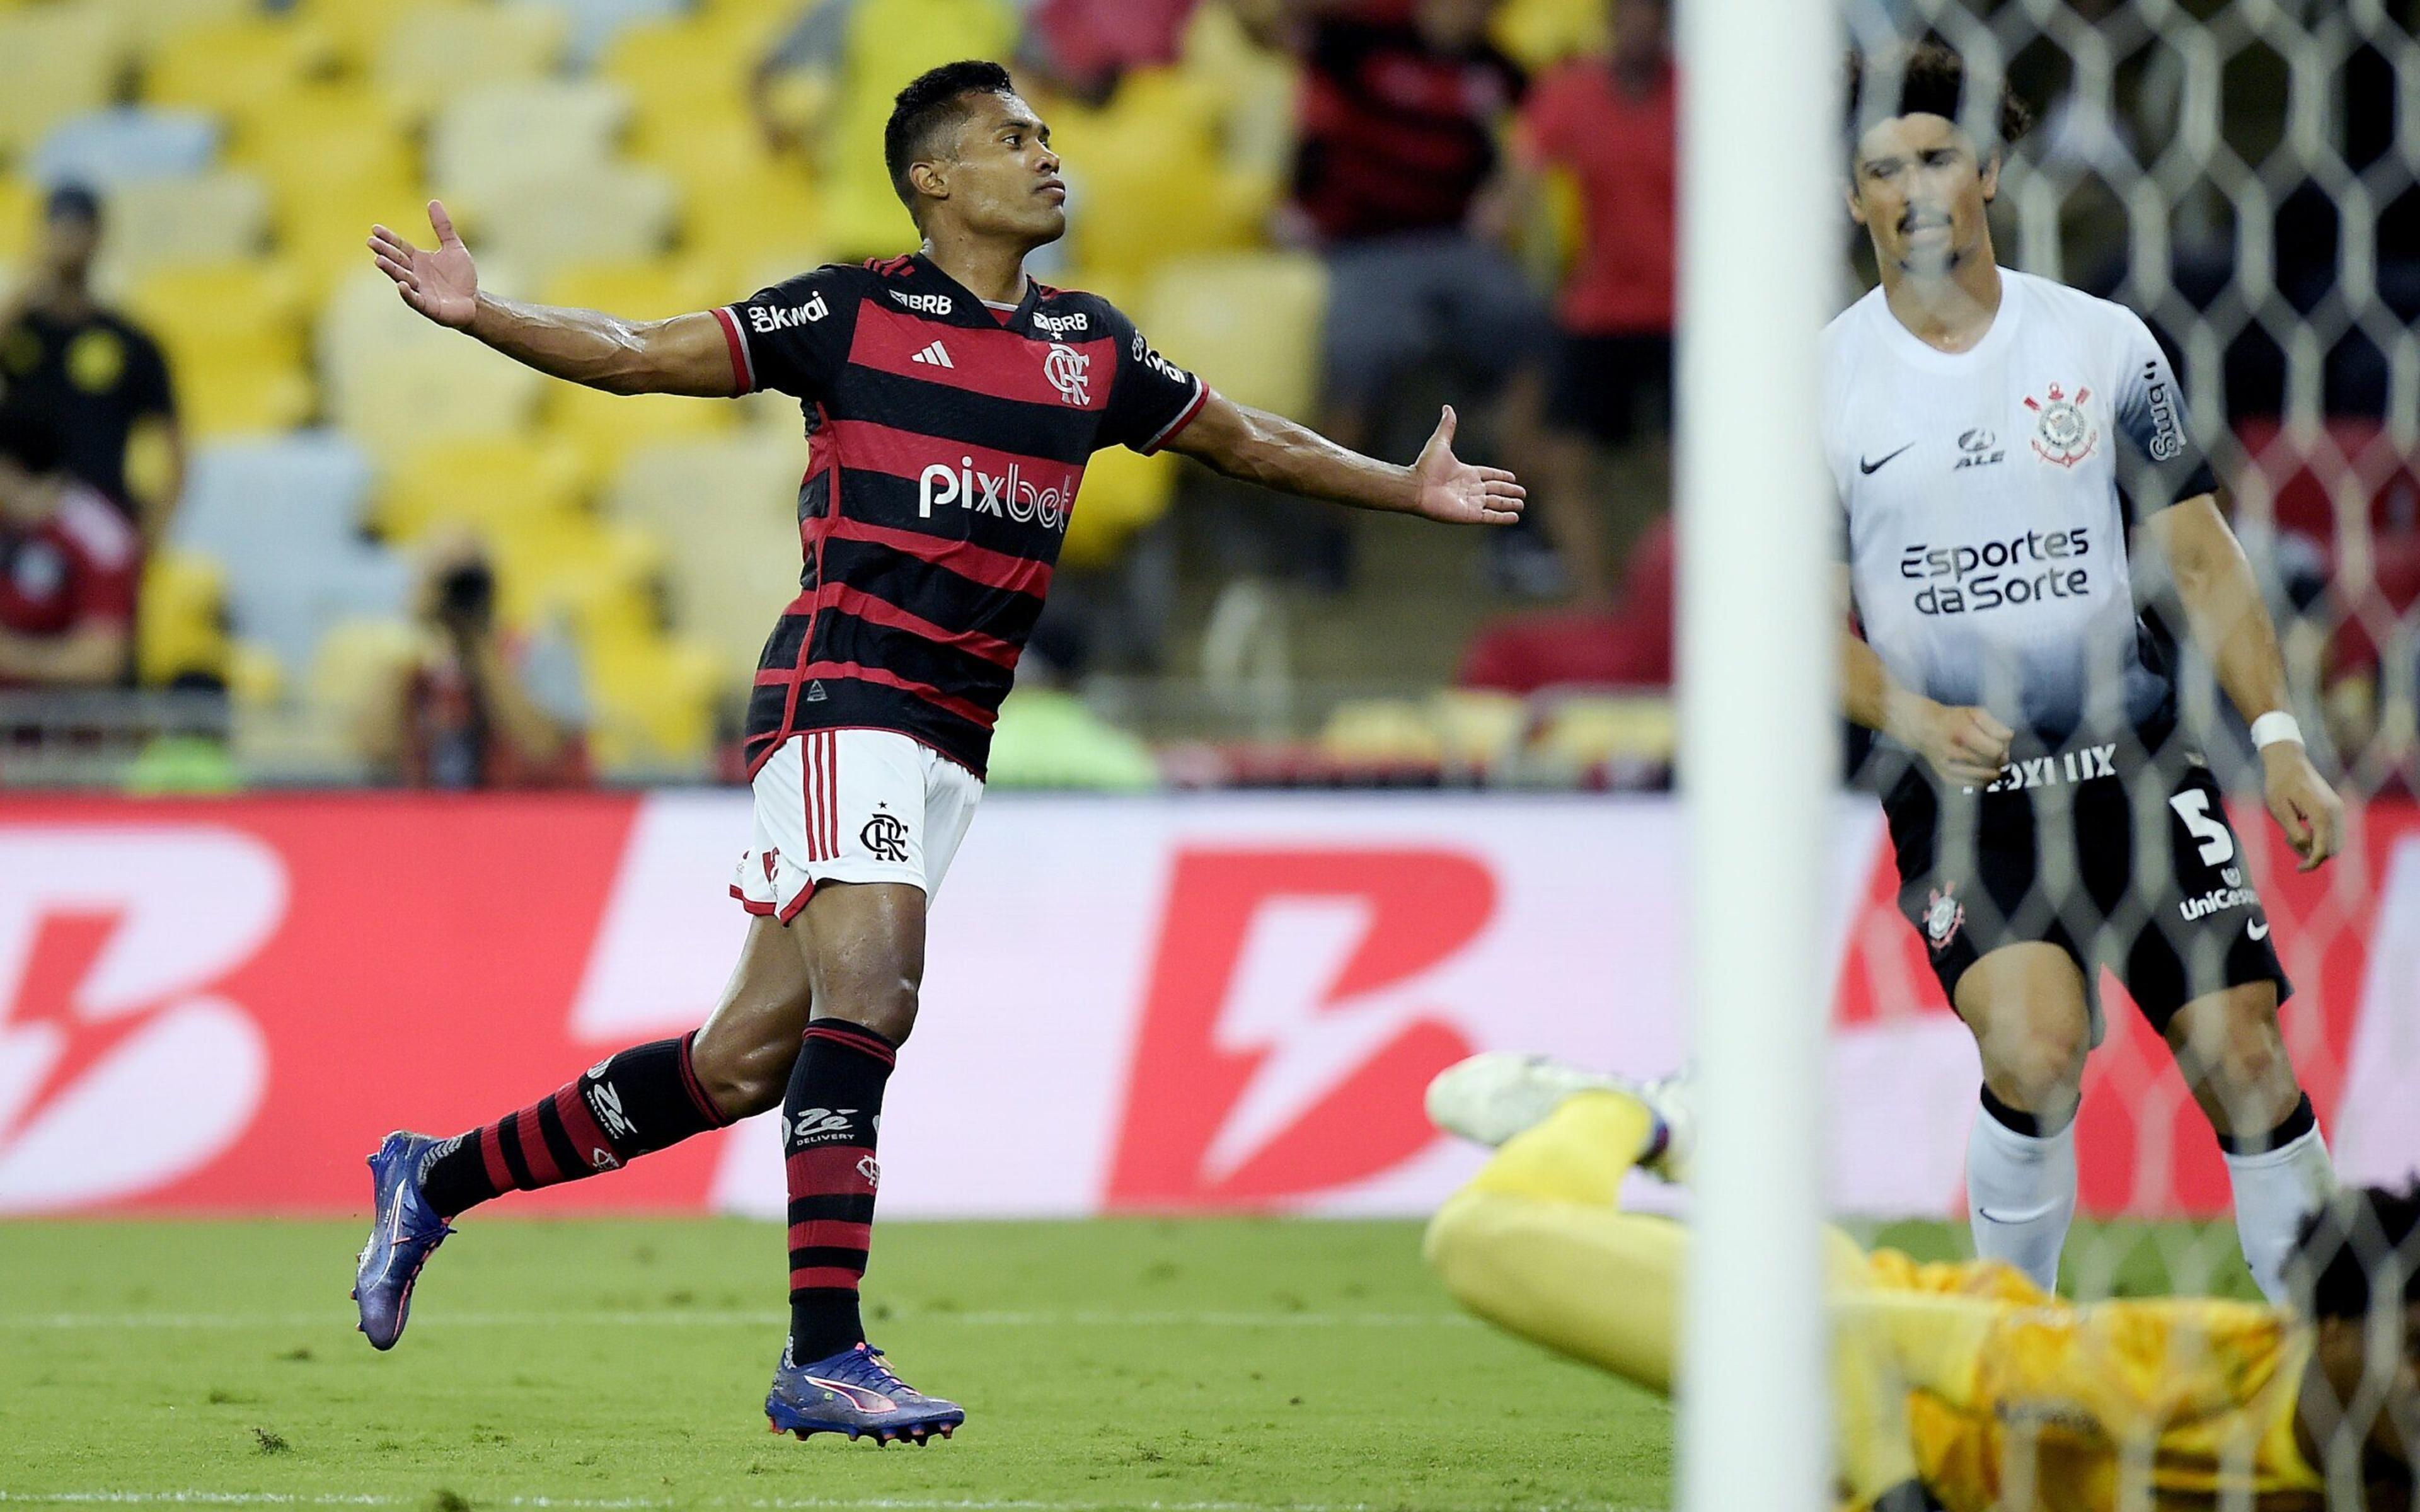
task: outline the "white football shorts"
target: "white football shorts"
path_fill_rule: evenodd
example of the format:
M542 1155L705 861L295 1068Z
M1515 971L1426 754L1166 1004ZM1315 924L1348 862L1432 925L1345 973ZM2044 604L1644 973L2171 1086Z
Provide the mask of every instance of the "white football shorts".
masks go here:
M817 884L897 882L916 886L933 899L966 833L985 786L970 770L908 735L887 731L852 728L806 732L790 737L766 761L753 779L752 845L742 856L730 891L750 913L788 922L804 907Z

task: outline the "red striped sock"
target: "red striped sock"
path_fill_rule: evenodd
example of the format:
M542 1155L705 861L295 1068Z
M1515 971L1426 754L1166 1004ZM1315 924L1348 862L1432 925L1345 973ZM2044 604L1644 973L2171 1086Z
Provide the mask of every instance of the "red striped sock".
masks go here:
M548 1097L438 1146L426 1162L421 1174L424 1195L441 1215L447 1218L507 1191L533 1190L591 1176L729 1122L699 1083L690 1058L694 1034L635 1046L607 1058Z
M849 1349L863 1339L859 1286L867 1265L879 1170L874 1153L885 1085L895 1061L895 1047L885 1037L849 1021L829 1018L811 1023L784 1100L783 1133L788 1195L792 1361L803 1365Z

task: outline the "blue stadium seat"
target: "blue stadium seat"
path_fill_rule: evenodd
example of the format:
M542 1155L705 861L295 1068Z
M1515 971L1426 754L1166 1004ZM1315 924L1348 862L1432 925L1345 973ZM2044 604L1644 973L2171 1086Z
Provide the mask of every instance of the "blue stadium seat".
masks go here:
M219 126L210 116L197 112L122 105L73 116L54 126L27 158L26 176L49 187L70 182L101 188L138 179L184 177L201 172L215 164L219 145Z
M562 12L568 25L566 39L566 57L576 70L586 71L624 30L638 23L686 15L691 8L685 0L529 0L535 4Z

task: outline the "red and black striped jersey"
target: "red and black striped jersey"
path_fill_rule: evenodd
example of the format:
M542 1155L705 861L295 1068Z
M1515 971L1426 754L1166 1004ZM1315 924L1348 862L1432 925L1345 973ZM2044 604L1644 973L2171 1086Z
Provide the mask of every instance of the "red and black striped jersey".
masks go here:
M799 595L784 610L759 660L746 722L751 774L791 734L813 729L872 728L901 732L983 774L997 712L1040 611L1090 455L1113 444L1151 453L1184 427L1207 401L1204 384L1155 353L1127 318L1099 296L1029 284L1015 311L987 305L921 255L855 266L827 265L718 311L743 392L770 388L800 398L811 449L797 504L804 561Z

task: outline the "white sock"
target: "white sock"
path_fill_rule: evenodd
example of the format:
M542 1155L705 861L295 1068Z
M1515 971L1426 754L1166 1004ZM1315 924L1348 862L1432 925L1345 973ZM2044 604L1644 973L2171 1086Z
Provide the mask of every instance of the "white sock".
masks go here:
M1971 1228L1978 1257L2005 1261L2024 1273L2045 1291L2055 1292L2060 1254L2076 1206L2077 1178L2072 1119L2057 1133L2047 1136L2022 1134L2007 1126L1988 1106L1978 1109L1971 1129L1967 1155L1967 1189Z
M2232 1187L2236 1218L2242 1253L2259 1289L2273 1304L2286 1303L2284 1272L2301 1221L2322 1203L2336 1185L2331 1159L2321 1133L2314 1121L2294 1137L2257 1154L2225 1153ZM2307 1099L2288 1126L2306 1118Z

